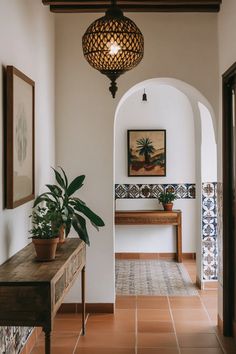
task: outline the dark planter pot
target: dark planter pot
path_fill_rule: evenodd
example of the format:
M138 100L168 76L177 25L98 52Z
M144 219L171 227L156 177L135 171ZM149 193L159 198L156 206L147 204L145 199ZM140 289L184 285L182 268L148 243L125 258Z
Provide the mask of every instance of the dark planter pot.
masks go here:
M59 238L53 238L51 239L32 239L32 241L34 245L36 253L36 257L37 261L51 261L55 259L56 252L58 241L59 243Z
M165 211L172 211L173 207L173 203L166 203L168 204L163 204L163 207Z

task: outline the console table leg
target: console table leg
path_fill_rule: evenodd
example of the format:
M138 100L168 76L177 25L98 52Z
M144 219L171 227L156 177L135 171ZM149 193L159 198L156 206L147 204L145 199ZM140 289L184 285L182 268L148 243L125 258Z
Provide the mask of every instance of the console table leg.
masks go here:
M182 261L182 228L180 223L177 227L176 225L176 239L177 255L177 262L181 263Z
M49 330L45 328L43 328L43 330L45 334L45 354L50 354L51 352L51 330Z
M85 315L86 311L85 304L85 265L82 269L81 280L81 287L82 295L81 293L82 301L82 335L85 335Z

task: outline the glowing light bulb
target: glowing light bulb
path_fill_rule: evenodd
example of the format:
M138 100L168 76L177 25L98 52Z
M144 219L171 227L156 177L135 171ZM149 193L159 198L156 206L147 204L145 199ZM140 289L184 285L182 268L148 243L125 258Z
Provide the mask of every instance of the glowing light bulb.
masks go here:
M113 56L117 54L121 49L121 48L118 44L117 42L112 39L111 40L111 41L107 43L107 46L109 50L109 54Z

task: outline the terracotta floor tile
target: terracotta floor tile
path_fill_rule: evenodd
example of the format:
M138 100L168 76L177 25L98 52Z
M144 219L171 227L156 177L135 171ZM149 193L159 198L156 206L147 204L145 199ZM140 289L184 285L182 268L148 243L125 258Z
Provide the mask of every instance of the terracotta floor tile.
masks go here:
M216 309L207 309L207 311L212 322L213 321L216 325L217 323L217 322L218 318L217 320L218 315L217 315L218 313Z
M136 308L136 296L117 296L116 299L116 303L115 305L116 309L132 309Z
M36 344L37 340L38 337L36 327L28 338L25 346L25 354L27 354L31 352L33 348ZM23 354L23 353L24 352L20 353Z
M169 297L170 305L171 308L174 309L202 309L202 304L200 298L197 296L192 296L188 297L182 296L180 297Z
M139 348L137 354L179 354L179 352L177 348Z
M182 321L206 321L208 324L209 320L209 319L204 309L188 309L187 311L184 309L172 309L172 311L173 317L175 322Z
M133 309L116 309L114 314L95 313L89 315L89 321L98 321L98 322L115 320L128 321L135 321L135 310Z
M30 352L31 351L27 351L26 345L21 351L21 354L29 354Z
M218 298L217 297L217 290L198 290L200 296L205 296L210 297L210 296Z
M223 354L223 351L219 348L181 348L181 354ZM228 352L226 353L228 354Z
M61 332L60 334L56 333L52 335L52 354L73 354L73 352L75 348L78 341L79 335L79 333L65 333ZM40 335L39 340L38 340L36 345L31 354L43 354L45 353L44 348L44 335Z
M175 336L173 333L163 333L159 334L149 333L139 333L138 336L138 347L141 348L170 347L177 347L177 344Z
M217 309L218 303L217 298L213 297L209 297L203 296L205 297L201 297L203 303L206 307L208 309Z
M135 332L135 321L131 319L129 320L120 320L114 319L103 321L94 321L90 318L87 322L86 329L87 327L87 332Z
M138 332L143 333L169 333L174 332L174 328L172 322L173 321L138 321Z
M53 332L65 332L69 331L76 332L80 332L82 326L81 319L81 318L76 319L60 318L56 318L54 322Z
M115 314L89 314L87 322L87 332L85 337L78 337L81 329L81 315L73 313L67 314L60 314L56 316L52 340L52 354L223 354L215 334L216 326L217 304L217 290L198 290L199 297L168 297L180 346L179 352L171 317L168 307L168 298L164 296L117 296ZM226 349L227 354L236 354L236 346L233 339L223 337L217 332L218 336ZM196 266L194 260L188 260L183 263L194 283L196 275ZM45 354L44 347L44 333L38 337L37 343L31 354ZM136 339L136 325L138 330ZM138 322L136 323L136 313ZM134 348L137 343L138 347Z
M169 305L168 304L168 298L163 296L138 296L137 299L137 308L150 309L168 309Z
M191 275L190 273L190 277L193 284L196 284L196 275Z
M137 314L138 320L140 320L145 321L145 320L149 321L153 320L164 321L171 321L171 318L169 310L153 309L138 309Z
M75 351L75 353L73 354L135 354L135 349L133 348L82 348L78 347ZM67 354L66 352L65 354Z
M183 321L179 322L175 322L175 328L177 333L214 333L215 331L215 326L212 324L208 322L202 321Z
M109 332L99 332L99 333L95 331L96 332L88 332L87 331L86 336L80 337L79 344L78 342L78 347L82 347L103 348L134 348L135 342L135 334L133 333L123 333L117 332L113 333Z
M58 313L55 318L56 319L76 319L81 320L81 314L73 313Z
M188 269L188 272L191 272L196 274L196 266L192 264L188 264L184 263L184 267L185 267L187 271Z
M236 352L236 343L234 339L235 338L229 337L223 337L221 333L220 334L217 326L216 328L216 332L223 346L227 353L228 354L235 354Z
M178 334L178 338L179 346L182 347L201 348L217 348L219 347L219 343L217 338L215 334L202 334L193 333L191 334Z

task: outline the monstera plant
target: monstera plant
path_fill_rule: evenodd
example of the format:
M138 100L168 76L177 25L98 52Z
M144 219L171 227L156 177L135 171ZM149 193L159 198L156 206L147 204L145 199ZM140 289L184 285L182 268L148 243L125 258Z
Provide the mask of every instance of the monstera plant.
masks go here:
M63 168L59 167L58 170L52 168L54 172L57 184L47 184L48 191L39 195L34 202L34 207L41 203L45 203L47 208L54 216L57 215L57 218L54 217L53 223L55 228L65 228L65 237L67 237L72 226L80 238L88 245L90 244L86 223L87 218L98 231L100 226L101 227L105 225L102 219L96 214L79 198L73 195L83 186L85 175L78 176L69 183L67 176Z

